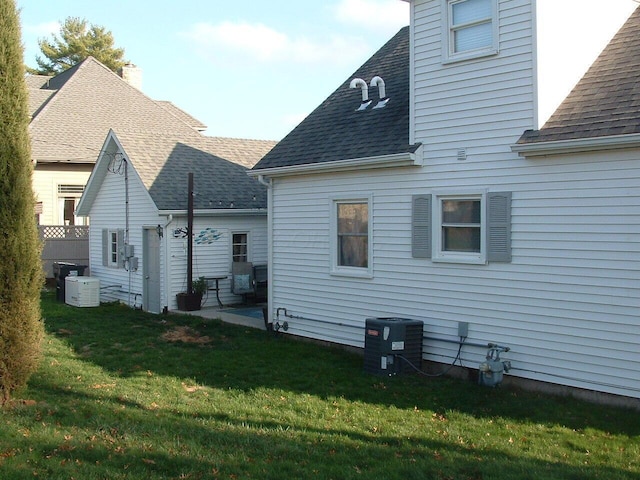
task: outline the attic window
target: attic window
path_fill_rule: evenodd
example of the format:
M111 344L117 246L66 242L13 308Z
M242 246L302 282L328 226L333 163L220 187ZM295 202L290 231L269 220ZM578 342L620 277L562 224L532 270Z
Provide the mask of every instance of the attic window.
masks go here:
M443 56L445 62L455 61L495 54L498 53L497 0L443 0L443 11L446 16L446 22L443 22L443 26L446 30L443 35Z

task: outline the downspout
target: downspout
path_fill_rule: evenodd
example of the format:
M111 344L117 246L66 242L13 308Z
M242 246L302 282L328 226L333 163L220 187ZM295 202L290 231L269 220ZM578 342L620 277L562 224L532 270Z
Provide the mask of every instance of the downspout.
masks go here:
M268 246L267 275L268 279L267 290L267 301L268 305L267 312L267 323L273 323L273 242L273 217L272 213L273 205L273 180L270 178L266 178L261 174L256 178L259 182L267 187L267 230Z

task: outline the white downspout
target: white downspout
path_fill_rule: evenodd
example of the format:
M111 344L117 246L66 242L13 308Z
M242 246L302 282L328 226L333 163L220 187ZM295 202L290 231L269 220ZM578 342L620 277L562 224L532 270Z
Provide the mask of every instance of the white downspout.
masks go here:
M265 179L264 175L260 174L257 178L259 182L267 187L267 226L268 250L267 271L268 283L267 288L268 314L267 323L273 323L273 218L272 214L273 208L273 181L270 177Z

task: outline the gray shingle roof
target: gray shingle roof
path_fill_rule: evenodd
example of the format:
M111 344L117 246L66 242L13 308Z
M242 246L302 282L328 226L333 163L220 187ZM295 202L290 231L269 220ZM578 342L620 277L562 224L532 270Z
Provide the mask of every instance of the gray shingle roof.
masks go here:
M178 135L189 135L197 132L188 124L126 82L95 59L90 57L70 69L50 79L43 90L55 92L38 111L29 126L32 140L32 157L39 162L94 163L110 128L125 132L148 131Z
M253 170L364 158L402 153L414 153L418 145L409 145L409 26L401 30L351 76L317 108L280 142L255 166ZM381 76L386 84L386 94L390 99L385 108L372 109L379 99L377 88L369 88L369 98L374 101L366 111L356 112L362 101L361 90L348 88L351 80L357 77L369 82L375 76Z
M133 134L116 132L118 139L159 210L187 210L187 181L189 172L194 173L194 209L267 209L267 188L247 175L247 168L217 155L226 148L241 150L242 141L232 138L226 147L224 138L212 143L208 137L191 136L187 138L173 135L147 133ZM246 141L243 156L254 162L264 155L274 142L261 142L257 145L251 141Z
M179 108L169 101L158 101L156 102L166 109L171 113L181 120L189 125L196 130L203 131L207 129L206 125L183 110Z
M640 133L640 6L635 11L606 47L587 72L541 129L528 131L519 139L518 144L524 144Z

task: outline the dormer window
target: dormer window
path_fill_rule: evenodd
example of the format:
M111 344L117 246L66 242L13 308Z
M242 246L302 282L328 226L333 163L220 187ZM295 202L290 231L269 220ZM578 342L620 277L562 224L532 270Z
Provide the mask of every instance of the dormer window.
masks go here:
M443 34L443 54L445 62L451 62L495 54L498 53L497 0L443 0L443 10L447 19L443 23L443 29L447 29Z

